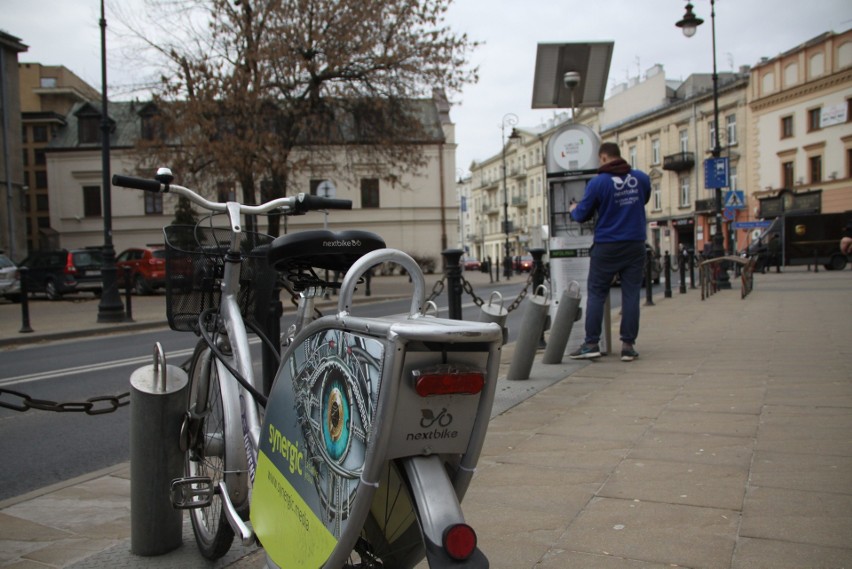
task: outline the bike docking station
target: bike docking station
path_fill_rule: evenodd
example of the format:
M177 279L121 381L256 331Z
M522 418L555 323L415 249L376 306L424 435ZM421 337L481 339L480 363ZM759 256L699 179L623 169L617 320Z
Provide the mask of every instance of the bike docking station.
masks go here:
M419 266L410 256L398 250L378 249L359 257L346 272L339 291L337 313L319 317L297 332L284 355L266 406L254 480L250 515L253 533L266 551L268 568L350 567L353 549L365 567L371 566L370 558L380 559L384 567L412 568L425 557L431 567L487 568L487 558L476 546L475 532L464 521L461 505L481 453L496 389L503 335L499 324L439 318L426 313L425 279ZM375 318L353 316L353 294L362 274L374 265L385 262L398 264L410 274L413 291L409 314Z
M183 510L173 508L170 492L172 480L183 474L185 455L178 442L186 407L187 373L178 367L167 365L162 346L158 341L155 345L153 364L136 369L131 376L130 456L131 478L131 553L141 556L154 556L166 554L182 545Z
M479 322L492 322L500 325L503 335L503 339L502 343L505 345L508 338L508 330L506 326L506 322L508 315L508 311L504 306L504 302L502 294L498 291L492 291L487 304L483 303L479 317ZM498 300L496 304L494 300L496 296Z
M552 301L550 305L551 329L544 363L561 363L574 321L578 319L584 309L590 260L589 256L594 237L594 220L578 224L571 219L569 212L572 205L582 200L587 183L596 175L599 166L598 153L601 142L599 137L590 127L575 122L577 107L602 108L614 43L610 42L585 42L581 43L538 43L531 108L571 108L571 122L563 126L550 137L546 148L545 165L548 185L549 237L548 242ZM600 345L602 353L606 353L611 344L608 303ZM561 309L567 301L571 307Z
M519 335L516 345L515 353L512 359L507 376L507 380L525 380L529 378L538 344L543 332L549 309L551 304L549 290L543 285L539 285L534 292L526 307L521 327L523 333Z

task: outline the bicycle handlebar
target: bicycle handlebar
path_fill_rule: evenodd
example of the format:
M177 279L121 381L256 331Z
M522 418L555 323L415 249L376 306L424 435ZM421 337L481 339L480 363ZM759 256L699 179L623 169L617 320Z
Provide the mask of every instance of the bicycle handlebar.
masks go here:
M352 200L328 198L301 193L295 196L279 198L255 206L239 204L240 213L249 214L263 214L279 208L292 215L300 215L309 211L329 209L339 209L352 210ZM153 192L164 193L175 193L210 211L221 212L227 211L227 203L209 201L190 189L179 185L162 183L160 181L115 174L112 178L112 184L116 186Z

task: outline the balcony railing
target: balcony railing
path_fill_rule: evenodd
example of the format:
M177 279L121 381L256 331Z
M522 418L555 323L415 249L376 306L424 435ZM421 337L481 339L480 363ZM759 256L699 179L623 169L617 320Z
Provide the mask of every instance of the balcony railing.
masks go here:
M527 204L528 200L526 196L512 196L512 202L511 202L513 206L525 207Z
M695 211L698 213L711 212L715 212L716 208L716 202L715 198L708 198L706 199L702 199L696 200L695 205Z
M681 152L674 154L665 156L663 163L663 170L668 170L678 172L691 170L695 164L694 152Z

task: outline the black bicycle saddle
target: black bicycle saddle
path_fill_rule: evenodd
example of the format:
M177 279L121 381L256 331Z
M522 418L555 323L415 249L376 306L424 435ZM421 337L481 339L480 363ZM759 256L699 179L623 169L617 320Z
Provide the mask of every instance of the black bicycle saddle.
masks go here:
M347 230L336 232L324 230L307 230L281 236L274 239L268 254L269 264L279 271L306 266L325 270L346 272L358 258L369 252L386 247L384 240L379 236L371 232L358 230Z

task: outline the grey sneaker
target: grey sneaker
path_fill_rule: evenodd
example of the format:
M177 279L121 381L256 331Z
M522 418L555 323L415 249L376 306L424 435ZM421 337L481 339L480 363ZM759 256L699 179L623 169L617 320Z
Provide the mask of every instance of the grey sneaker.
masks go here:
M640 356L639 355L632 346L621 349L621 361L628 362L632 361Z
M569 354L569 357L573 359L590 359L602 356L598 344L587 344L585 343L581 345L579 349Z

